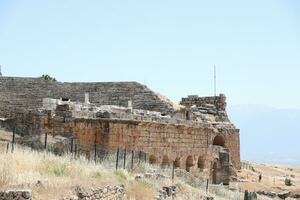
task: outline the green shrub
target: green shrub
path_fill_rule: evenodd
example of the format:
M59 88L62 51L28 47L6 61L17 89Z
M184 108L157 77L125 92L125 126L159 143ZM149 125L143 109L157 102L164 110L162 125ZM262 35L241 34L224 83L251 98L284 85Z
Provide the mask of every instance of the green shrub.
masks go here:
M285 185L288 186L292 186L292 180L290 178L286 178L285 181Z
M47 174L52 175L58 177L62 177L71 175L70 174L70 169L67 164L67 163L57 160L48 160L46 159L43 164L42 170L46 172Z
M57 80L53 77L51 77L51 76L47 74L44 74L40 77L43 79L47 81L51 81L56 82Z

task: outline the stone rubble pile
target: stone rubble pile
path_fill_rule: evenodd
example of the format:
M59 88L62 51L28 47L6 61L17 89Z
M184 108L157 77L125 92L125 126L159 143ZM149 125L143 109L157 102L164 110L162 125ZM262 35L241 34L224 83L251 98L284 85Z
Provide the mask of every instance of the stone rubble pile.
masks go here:
M123 200L124 198L124 185L120 185L116 186L107 186L103 188L98 188L94 189L86 190L80 187L75 188L76 196L62 198L61 200Z
M156 200L163 200L167 199L171 198L169 199L174 199L176 196L176 186L171 186L167 187L164 187L157 192L159 193L158 196L157 195Z
M32 200L32 197L31 190L10 190L6 191L0 191L0 200Z

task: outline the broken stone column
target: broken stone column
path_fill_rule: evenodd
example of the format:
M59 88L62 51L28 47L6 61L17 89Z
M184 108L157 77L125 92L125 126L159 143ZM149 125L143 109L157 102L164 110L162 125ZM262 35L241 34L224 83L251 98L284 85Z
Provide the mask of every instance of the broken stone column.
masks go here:
M90 104L89 99L89 93L85 93L85 98L84 103L86 104Z
M129 100L128 103L128 109L132 110L131 111L132 113L133 107L132 100Z

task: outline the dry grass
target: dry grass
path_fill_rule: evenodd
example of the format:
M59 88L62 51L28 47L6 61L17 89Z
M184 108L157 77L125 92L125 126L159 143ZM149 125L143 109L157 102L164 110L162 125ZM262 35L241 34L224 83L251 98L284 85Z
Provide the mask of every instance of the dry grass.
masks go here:
M28 148L16 146L14 153L6 153L6 143L0 143L0 189L31 189L35 200L59 199L64 196L71 196L74 188L79 185L87 188L96 187L102 187L108 185L124 184L126 189L126 199L141 200L153 199L158 194L156 190L164 186L176 185L178 193L176 200L200 199L201 196L205 195L205 184L191 180L187 180L176 178L173 184L170 178L158 180L147 179L135 180L134 178L136 173L144 173L150 171L155 170L169 178L172 172L169 169L160 171L158 166L153 166L146 163L142 163L129 172L121 169L115 171L115 156L108 157L105 161L100 164L95 164L82 157L76 160L72 159L70 155L58 157L50 153L33 151ZM231 191L222 186L209 186L209 194L215 197L216 200L222 200L229 199L236 200L243 199L243 194L238 190L245 189L252 191L262 190L279 192L286 189L292 191L300 192L299 186L300 184L300 169L283 166L279 166L275 167L270 165L253 164L255 169L263 173L263 179L262 183L257 183L257 173L247 170L243 170L239 175L249 181L242 183L233 183L230 187L237 190ZM284 182L285 176L292 176L296 178L292 178L294 186L290 187L285 187ZM9 141L9 135L4 133L4 137ZM264 197L259 197L260 200L269 199ZM273 184L275 178L276 185Z
M6 144L0 146L0 189L10 189L14 188L23 189L32 189L33 191L34 199L57 199L63 196L67 196L73 190L71 189L78 185L86 187L101 187L107 185L113 185L123 183L126 187L130 197L135 198L134 194L142 193L143 194L148 193L152 195L154 193L155 189L153 185L135 181L133 175L124 170L120 170L116 171L108 168L102 165L96 165L83 158L75 160L72 159L68 156L59 157L49 153L43 152L38 152L22 147L16 147L14 153L6 153ZM144 198L136 198L139 199L146 199Z
M123 169L115 170L110 167L113 160L108 159L102 164L95 165L84 158L80 158L76 160L67 155L62 157L56 156L50 153L33 151L28 148L16 146L14 153L6 153L6 143L0 143L0 189L32 189L34 199L58 199L64 196L71 196L74 188L79 185L87 188L94 187L102 187L108 185L124 184L126 189L126 199L133 199L144 200L153 199L157 194L157 189L163 186L170 186L173 184L171 179L167 178L159 180L146 179L134 180L134 174L141 173L151 170L158 169L145 163L141 163L140 166L136 166L133 172L129 172ZM179 194L176 199L180 200L191 199L197 199L205 193L201 188L193 187L181 180L175 179L174 184L178 187ZM166 175L169 174L169 171L165 171ZM216 195L217 199L221 199Z

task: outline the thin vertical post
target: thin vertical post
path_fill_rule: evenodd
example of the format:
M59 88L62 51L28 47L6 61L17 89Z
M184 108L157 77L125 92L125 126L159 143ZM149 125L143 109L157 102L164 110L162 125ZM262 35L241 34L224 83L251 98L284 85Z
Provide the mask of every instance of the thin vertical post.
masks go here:
M209 181L207 178L206 187L206 193L208 193Z
M174 182L175 170L175 161L173 161L172 172L172 184Z
M125 170L126 166L126 149L124 149L124 160L123 167Z
M73 154L73 148L74 138L72 136L71 141L71 149L70 147L71 151L71 154Z
M119 157L119 149L118 147L117 152L116 165L116 171L118 169L118 165Z
M141 151L139 151L138 162L138 164L140 164L141 156Z
M12 142L14 145L15 141L15 128L13 128L13 133Z
M131 169L133 169L134 161L134 151L132 151L132 155L131 164Z
M250 196L248 190L245 190L244 196L244 200L248 200L249 198L248 197Z
M97 162L97 144L95 142L94 149L94 159L96 165Z
M95 135L94 148L94 159L96 165L97 160L96 162L97 156L97 134L95 131ZM86 100L88 103L88 95L86 95Z
M146 160L144 160L146 164L147 159L147 155L148 154L144 153L145 154L144 158Z
M7 146L6 153L8 153L9 149L9 143L8 141Z
M74 157L76 160L77 156L77 143L75 143L75 148Z
M214 64L214 95L216 98L217 94L217 90L216 92L217 89L217 85L216 87L217 83L217 76L216 71L216 67Z
M45 141L44 146L46 150L47 148L47 139L48 133L46 131L45 136Z
M15 152L14 151L14 143L12 143L11 153Z

